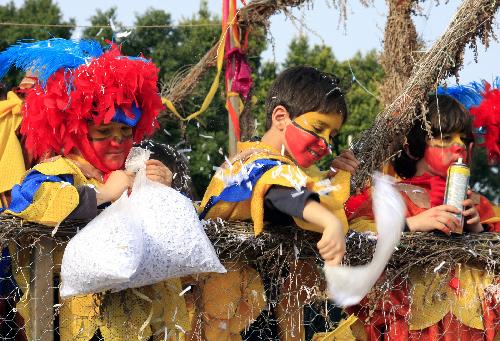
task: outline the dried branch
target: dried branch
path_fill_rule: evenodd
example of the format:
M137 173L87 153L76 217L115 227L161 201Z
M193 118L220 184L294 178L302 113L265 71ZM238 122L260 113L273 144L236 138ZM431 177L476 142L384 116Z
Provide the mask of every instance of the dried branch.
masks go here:
M415 110L424 103L428 92L435 90L441 80L456 74L463 64L464 49L469 44L474 48L478 37L487 48L492 34L492 22L499 5L500 1L484 0L465 0L451 21L446 31L422 57L413 69L412 74L403 91L376 119L373 126L362 134L355 142L353 149L357 157L361 162L360 168L353 180L353 187L364 187L373 171L380 169L382 164L390 159L395 150L395 146L407 133L417 115Z

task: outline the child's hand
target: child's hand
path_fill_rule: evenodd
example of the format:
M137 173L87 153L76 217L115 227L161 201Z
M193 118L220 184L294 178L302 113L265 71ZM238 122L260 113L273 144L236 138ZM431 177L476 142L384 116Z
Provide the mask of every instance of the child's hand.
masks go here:
M410 230L411 231L428 232L434 230L440 230L450 236L451 231L460 230L460 221L456 217L451 214L456 213L460 213L460 210L453 206L449 205L441 205L429 209L415 216L407 218L407 224Z
M146 162L146 175L149 180L157 182L169 186L171 186L172 181L173 177L172 173L169 168L164 165L161 161L151 159Z
M334 177L338 170L343 170L349 172L353 175L355 174L358 167L360 163L356 158L351 150L345 150L332 161L330 172L328 173L328 177Z
M337 220L337 224L333 224L326 227L323 232L321 240L317 244L318 249L321 256L324 259L326 264L331 265L339 265L342 261L346 248L344 234L341 226Z
M116 201L123 193L125 191L131 188L135 177L133 173L128 172L121 170L112 171L106 182L102 185L98 186L96 193L98 206L103 203Z
M462 213L464 217L465 226L464 227L467 231L474 232L481 232L484 230L482 225L480 222L480 217L478 212L474 205L472 199L469 197L473 194L469 189L467 193L468 194L468 198L462 202L464 209Z

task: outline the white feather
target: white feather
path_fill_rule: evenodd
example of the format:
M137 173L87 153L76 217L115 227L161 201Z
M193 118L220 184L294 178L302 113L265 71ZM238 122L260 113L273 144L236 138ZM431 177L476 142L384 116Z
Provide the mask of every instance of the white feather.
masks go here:
M374 176L375 186L373 196L373 207L378 234L378 240L372 261L368 264L361 266L350 267L346 266L331 266L325 265L324 270L328 286L329 298L337 304L341 306L350 306L359 303L371 289L384 270L396 246L398 245L405 220L405 205L400 195L393 186L393 179L376 172Z

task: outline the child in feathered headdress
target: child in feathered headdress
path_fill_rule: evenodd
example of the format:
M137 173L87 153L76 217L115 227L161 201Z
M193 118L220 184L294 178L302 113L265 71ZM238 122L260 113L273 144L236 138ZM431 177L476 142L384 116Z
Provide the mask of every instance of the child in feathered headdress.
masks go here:
M112 45L104 52L97 42L88 40L74 41L59 39L51 39L46 41L16 44L0 54L0 78L13 66L36 73L38 79L34 87L27 92L22 112L21 134L25 137L25 148L42 161L26 173L21 183L12 188L10 205L5 212L27 220L55 227L66 218L90 219L96 216L98 206L115 200L126 190L131 188L134 177L123 170L125 160L134 142L139 143L145 135L150 135L158 125L157 116L162 108L157 86L158 69L150 60L122 56L117 45ZM60 310L60 339L91 339L98 328L105 340L122 340L134 335L149 336L157 329L174 329L176 324L187 327L184 301L177 296L181 289L179 280L172 280L168 285L161 283L139 290L146 296L154 295L161 303L152 305L131 289L124 292L128 310L113 301L119 297L109 296L104 313L97 317L96 300L90 295L65 301ZM149 160L146 166L147 178L168 185L172 183L172 172L158 160ZM14 264L14 275L24 294L17 306L27 322L29 275L21 272L23 264ZM179 309L176 321L166 321L167 311ZM143 325L153 307L154 311L154 323ZM171 290L175 290L175 296L169 295ZM26 330L29 338L29 328L26 324Z

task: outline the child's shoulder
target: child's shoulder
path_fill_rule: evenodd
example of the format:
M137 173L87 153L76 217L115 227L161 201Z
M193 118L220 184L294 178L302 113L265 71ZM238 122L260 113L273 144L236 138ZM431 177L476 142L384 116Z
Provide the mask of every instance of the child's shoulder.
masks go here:
M429 194L425 188L415 185L407 183L401 182L396 182L396 188L403 196L408 198L412 202L416 205L421 208L430 208L430 199Z
M61 156L55 156L35 165L33 169L45 175L52 175L69 174L76 175L83 174L79 168L76 163L68 158Z

